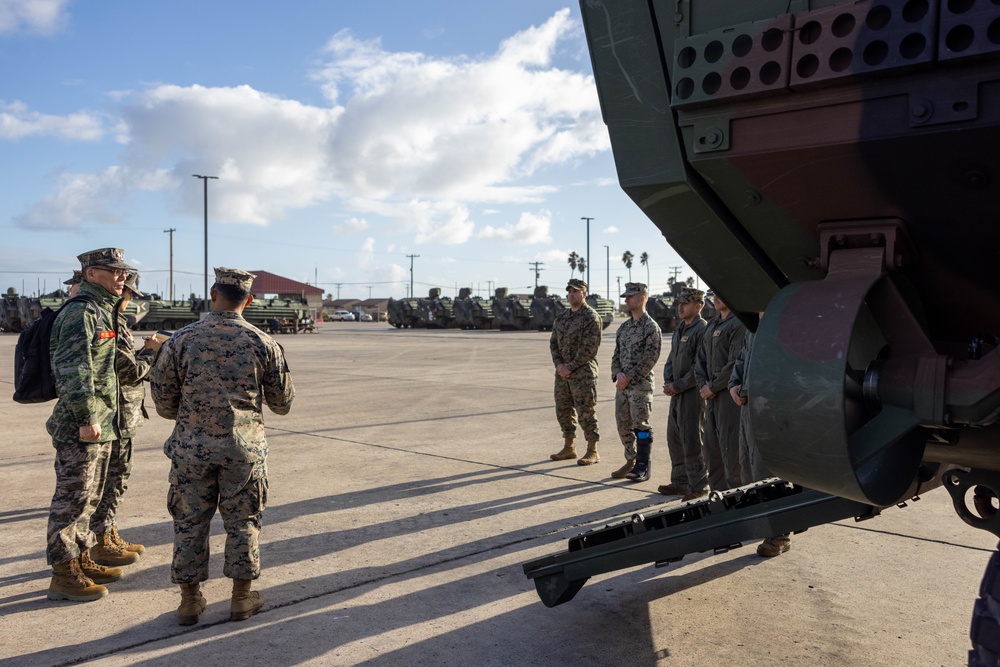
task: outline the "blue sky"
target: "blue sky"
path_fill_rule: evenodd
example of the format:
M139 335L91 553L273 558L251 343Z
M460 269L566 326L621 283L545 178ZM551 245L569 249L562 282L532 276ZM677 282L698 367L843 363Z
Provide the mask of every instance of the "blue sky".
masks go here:
M178 295L203 291L203 186L192 174L219 176L209 183L209 264L261 269L320 286L340 297L406 296L413 254L415 295L439 286L447 296L466 285L485 294L491 285L522 292L535 284L533 262L542 262L540 282L560 291L569 277L568 253L588 254L586 217L590 217L591 290L605 294L609 254L611 291L629 278L620 255L648 253L651 288L664 291L674 266L687 278L690 271L618 186L607 134L601 118L577 4L541 0L507 0L501 3L302 0L279 4L266 0L140 2L117 0L0 0L0 167L4 176L0 212L0 290L51 291L76 267L76 255L89 249L118 245L142 272L141 289L168 293L169 233L173 227L175 284ZM631 277L645 282L647 270L636 259Z

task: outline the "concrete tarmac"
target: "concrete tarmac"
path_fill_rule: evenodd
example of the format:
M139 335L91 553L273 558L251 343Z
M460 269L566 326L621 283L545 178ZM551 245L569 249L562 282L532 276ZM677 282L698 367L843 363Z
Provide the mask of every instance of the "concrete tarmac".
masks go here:
M223 529L217 516L213 524L211 578L204 587L210 605L195 627L175 624L180 591L169 580L172 528L166 505L168 463L161 448L173 425L153 414L138 436L132 478L118 517L121 535L146 546L146 553L104 599L87 604L46 600L50 572L44 553L47 512L54 486L53 449L43 426L54 404L23 406L11 402L15 335L0 335L0 420L5 430L0 456L0 665L141 665L283 666L302 665L677 665L965 665L971 608L996 538L961 523L942 488L866 523L837 522L794 536L790 553L762 560L751 544L721 555L697 554L661 570L647 564L594 578L566 605L544 608L520 565L566 549L566 538L664 503L655 486L669 481L665 437L667 398L658 394L654 403L653 479L639 484L609 478L624 458L615 432L610 364L617 322L605 331L600 354L599 419L603 434L600 464L586 467L547 458L562 445L552 400L553 373L545 332L396 330L383 323L324 323L314 335L282 336L298 393L289 416L267 414L270 488L261 539L263 611L246 622L228 622L229 581L222 576Z

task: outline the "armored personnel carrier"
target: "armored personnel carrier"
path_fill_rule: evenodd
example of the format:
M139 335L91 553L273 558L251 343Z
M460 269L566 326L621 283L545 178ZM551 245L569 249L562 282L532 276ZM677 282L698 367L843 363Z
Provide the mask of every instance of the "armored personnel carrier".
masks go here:
M387 318L389 323L396 328L409 328L417 325L418 319L418 310L419 300L414 298L410 298L398 300L390 298L387 307Z
M441 288L431 288L428 293L428 298L418 300L416 326L427 328L448 328L452 326L455 318L452 300L448 297L441 297Z
M597 86L621 186L693 270L709 283L756 336L749 370L751 424L762 458L795 494L754 488L693 505L687 516L639 516L631 527L618 526L571 542L572 553L524 566L546 603L565 603L593 573L645 562L669 562L689 553L792 530L847 516L865 516L944 483L963 522L1000 536L1000 348L1000 273L995 268L1000 239L1000 176L995 155L1000 133L1000 4L983 0L760 0L582 1L581 8ZM998 664L1000 557L993 555L973 621L973 664ZM683 547L673 536L677 520L686 522ZM740 521L721 524L729 511L739 512Z
M454 326L463 329L491 329L494 318L491 301L477 297L473 297L471 288L461 288L458 297L454 300L453 305L455 319Z
M532 316L531 309L531 299L509 294L508 288L497 288L492 302L496 328L503 330L526 330L530 328Z

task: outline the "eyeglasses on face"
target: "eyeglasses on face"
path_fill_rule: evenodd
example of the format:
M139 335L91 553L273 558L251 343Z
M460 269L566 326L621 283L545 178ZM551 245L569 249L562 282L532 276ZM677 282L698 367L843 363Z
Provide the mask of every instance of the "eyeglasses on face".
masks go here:
M127 270L120 269L116 269L100 266L93 266L88 268L90 268L111 272L115 278L119 278L124 277L128 274Z

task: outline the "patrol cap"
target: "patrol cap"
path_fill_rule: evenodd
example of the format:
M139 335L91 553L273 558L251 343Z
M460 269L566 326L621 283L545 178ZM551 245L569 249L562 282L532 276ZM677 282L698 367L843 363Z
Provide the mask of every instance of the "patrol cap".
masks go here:
M69 286L81 283L83 279L83 275L81 270L74 270L71 278L63 282L64 285L69 285Z
M625 292L621 294L621 297L625 297L636 294L648 295L648 290L646 285L642 283L628 282L625 286Z
M232 285L240 287L248 291L250 291L256 275L240 269L220 267L215 267L216 283Z
M135 271L136 269L124 262L124 250L119 248L104 248L86 252L78 255L78 259L81 263L81 268L84 269L91 267L103 267L117 269L122 269L128 271Z
M128 288L134 297L143 297L145 295L137 289L137 285L139 278L138 272L131 272L127 274L125 281L125 287Z
M699 302L704 304L706 296L704 291L693 288L683 288L677 296L677 301L683 303Z
M714 299L715 295L714 290L709 289L705 294L706 299Z
M589 291L587 283L583 280L574 278L569 280L567 286L567 290L571 288L578 289L584 291Z

